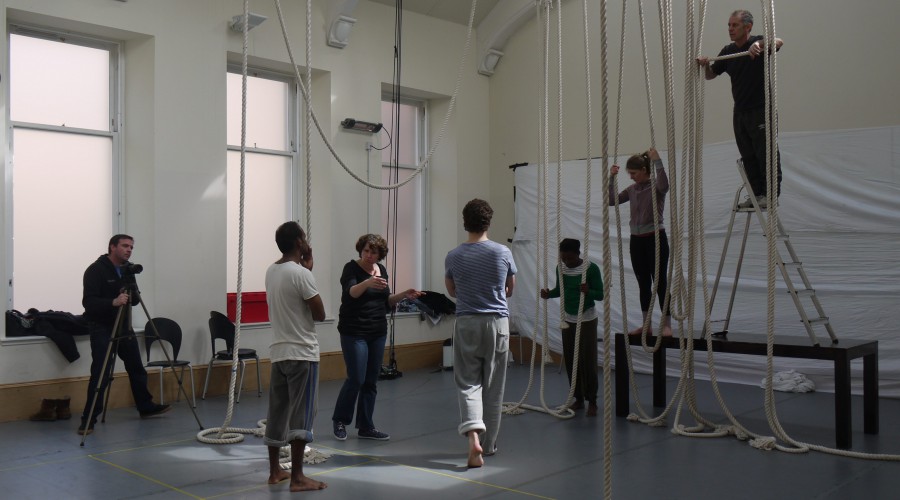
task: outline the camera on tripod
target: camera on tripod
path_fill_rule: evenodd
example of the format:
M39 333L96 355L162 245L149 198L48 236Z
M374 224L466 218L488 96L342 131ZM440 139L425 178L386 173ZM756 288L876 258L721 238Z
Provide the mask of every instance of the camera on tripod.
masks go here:
M130 262L125 262L120 268L121 272L123 276L131 276L139 274L143 271L143 265L137 264Z

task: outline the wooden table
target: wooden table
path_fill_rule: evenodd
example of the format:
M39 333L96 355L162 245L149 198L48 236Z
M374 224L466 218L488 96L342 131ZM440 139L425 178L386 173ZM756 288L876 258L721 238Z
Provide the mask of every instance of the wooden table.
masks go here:
M835 428L837 448L848 449L852 447L851 410L851 387L850 364L853 359L863 358L863 426L865 434L877 434L879 430L878 341L841 339L837 345L811 346L807 337L776 337L773 349L774 356L796 358L830 360L834 362L835 392ZM625 338L633 345L641 345L640 336L626 336L618 332L615 336L616 407L616 416L624 417L628 415L630 400ZM757 355L766 356L766 335L730 332L726 337L713 337L712 346L714 352ZM653 405L663 408L666 404L666 349L679 349L678 337L664 337L660 348L653 356ZM692 343L695 351L706 351L707 344L704 338L695 338ZM656 337L649 337L647 345L655 345Z

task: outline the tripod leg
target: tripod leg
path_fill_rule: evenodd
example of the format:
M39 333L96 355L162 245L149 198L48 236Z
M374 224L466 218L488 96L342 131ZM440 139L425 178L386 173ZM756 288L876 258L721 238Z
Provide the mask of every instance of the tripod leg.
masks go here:
M106 421L106 417L109 406L109 401L111 390L111 386L113 382L114 378L115 358L116 360L115 351L110 351L110 358L108 364L108 370L105 376L106 383L103 390L104 396L103 412L100 422L105 423ZM113 341L111 338L111 347Z
M95 422L94 419L94 412L99 397L107 401L108 397L105 395L101 395L101 390L105 388L108 392L108 387L111 377L112 369L110 359L114 360L113 344L122 322L124 311L128 305L121 305L119 308L107 346L107 349L102 368L98 372L98 378L87 415L87 419L82 423L83 427L82 438L80 444L83 448L86 437L91 431ZM104 413L104 422L105 420L105 411Z

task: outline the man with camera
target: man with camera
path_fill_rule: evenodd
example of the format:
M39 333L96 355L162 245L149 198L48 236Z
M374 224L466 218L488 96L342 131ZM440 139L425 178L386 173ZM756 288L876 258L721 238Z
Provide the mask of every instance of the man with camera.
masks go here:
M134 276L142 270L141 266L129 262L134 246L133 236L118 234L109 239L108 254L102 255L88 267L83 276L83 305L85 309L84 318L87 322L90 335L92 362L86 402L78 432L83 435L91 433L98 417L103 411L103 396L109 383L108 372L113 356L106 363L106 355L109 350L109 344L115 334L113 351L124 362L137 410L142 418L152 417L169 411L171 406L155 404L147 387L148 377L142 362L139 347L131 329L130 307L138 304L140 300L136 291ZM114 332L117 317L119 320L118 331ZM91 415L92 401L94 407Z

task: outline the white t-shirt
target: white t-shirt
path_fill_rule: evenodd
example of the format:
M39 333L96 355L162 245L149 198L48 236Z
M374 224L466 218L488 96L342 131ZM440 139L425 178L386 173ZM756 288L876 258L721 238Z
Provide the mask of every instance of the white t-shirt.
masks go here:
M315 279L311 271L294 262L274 263L266 270L265 284L270 321L273 329L273 341L270 347L271 363L288 360L319 361L319 347L311 311L305 301L318 295Z

